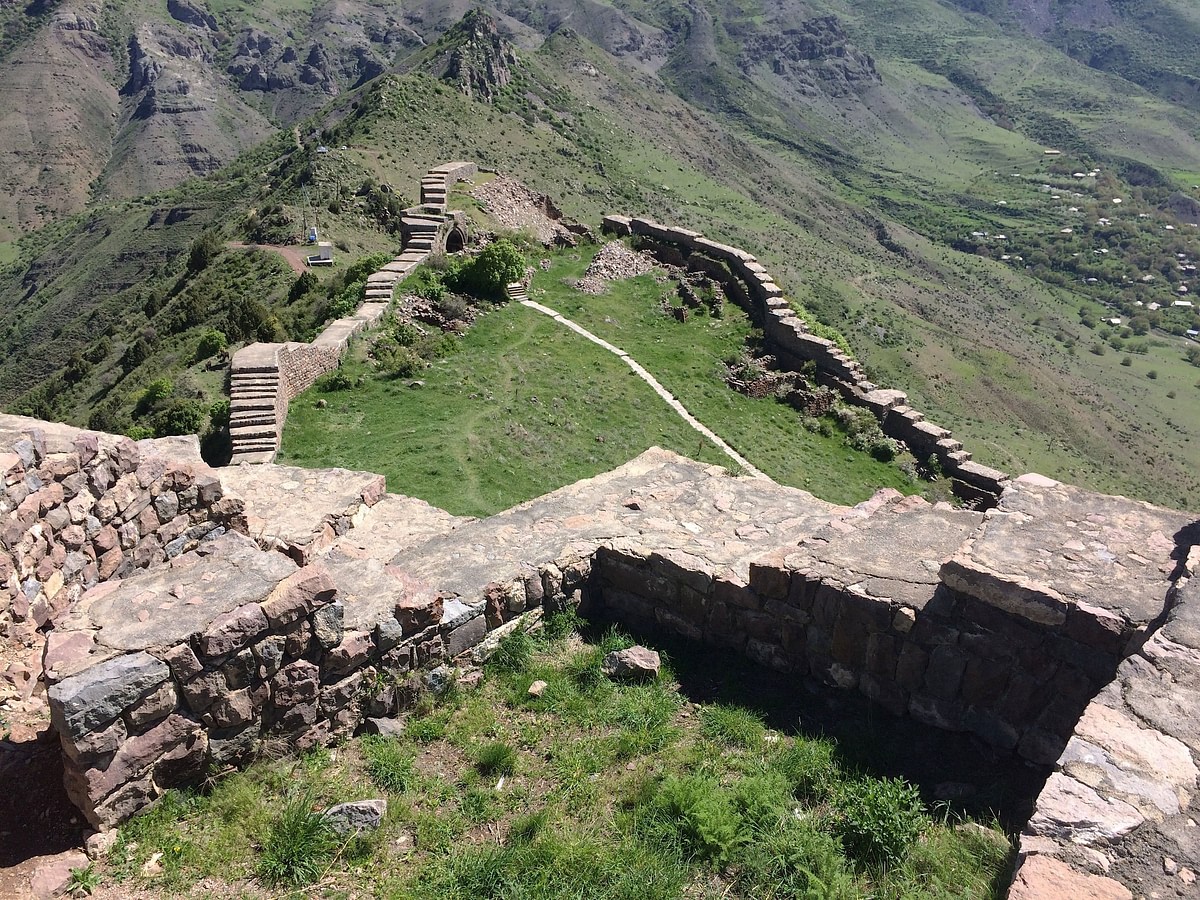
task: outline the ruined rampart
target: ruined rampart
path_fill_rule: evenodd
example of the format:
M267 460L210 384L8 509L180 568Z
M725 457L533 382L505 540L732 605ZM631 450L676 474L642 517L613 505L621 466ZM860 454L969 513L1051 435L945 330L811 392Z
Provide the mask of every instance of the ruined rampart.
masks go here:
M902 391L883 389L868 380L860 365L833 341L814 334L790 306L777 282L755 257L744 250L705 238L701 233L684 228L664 225L646 219L612 215L604 217L603 230L618 235L632 235L664 262L702 272L719 281L729 295L762 327L767 347L783 366L798 371L811 364L822 382L838 390L849 402L869 408L876 416L885 435L904 442L918 459L936 458L944 472L954 479L956 491L967 499L994 503L1010 476L976 462L949 430L925 420L924 415L908 406L906 395Z
M199 543L244 525L241 502L228 498L215 474L201 461L195 438L140 442L16 416L2 416L0 422L0 612L19 630L53 627L85 591L102 582L111 582L171 560L197 547Z
M254 343L236 351L231 362L230 409L231 463L273 461L278 451L290 401L313 385L321 376L337 369L353 335L376 324L386 312L395 286L432 253L462 247L467 237L465 219L460 213L445 211L449 189L458 181L469 179L479 171L473 162L451 162L432 168L421 180L421 205L405 211L402 221L403 252L367 278L363 303L349 316L332 321L312 343Z
M1163 870L1164 855L1185 876L1200 867L1191 818L1200 756L1200 614L1195 595L1196 527L1188 515L1027 475L1007 484L995 508L981 514L884 492L853 508L836 507L805 492L651 450L622 467L483 520L458 519L411 498L386 494L376 474L267 465L219 470L219 483L189 450L173 463L165 448L8 417L1 418L7 490L17 487L0 524L7 567L37 574L41 556L85 566L73 595L50 589L43 677L63 754L68 792L94 826L109 827L148 805L161 792L249 760L271 745L304 747L327 743L403 708L418 688L418 673L440 664L471 667L500 636L562 606L741 652L796 684L815 681L861 692L889 713L972 736L992 753L1014 754L1051 773L1024 834L1013 898L1051 889L1118 898L1177 884ZM92 553L105 526L126 537L117 568L106 579L73 544L93 530ZM86 479L87 486L81 530L66 524ZM10 630L24 628L10 606L2 619ZM27 582L8 576L10 602Z

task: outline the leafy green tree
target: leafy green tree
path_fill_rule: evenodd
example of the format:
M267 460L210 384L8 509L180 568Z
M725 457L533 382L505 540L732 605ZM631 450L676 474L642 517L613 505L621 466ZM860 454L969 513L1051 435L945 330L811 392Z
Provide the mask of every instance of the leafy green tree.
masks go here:
M200 236L195 239L190 247L187 268L189 273L194 274L202 271L219 255L223 248L223 243L218 232L213 229L206 229Z

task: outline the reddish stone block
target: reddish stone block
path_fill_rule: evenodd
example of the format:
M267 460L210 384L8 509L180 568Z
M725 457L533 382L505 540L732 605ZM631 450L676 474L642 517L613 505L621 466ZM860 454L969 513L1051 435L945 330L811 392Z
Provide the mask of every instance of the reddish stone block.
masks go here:
M268 622L261 606L255 603L250 603L237 608L214 619L199 640L199 651L208 659L227 655L241 649L249 644L260 634L268 628Z

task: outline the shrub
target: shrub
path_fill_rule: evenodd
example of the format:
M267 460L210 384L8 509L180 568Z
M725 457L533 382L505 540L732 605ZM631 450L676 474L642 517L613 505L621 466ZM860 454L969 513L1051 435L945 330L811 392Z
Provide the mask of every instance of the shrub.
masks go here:
M152 426L156 437L175 435L198 434L208 418L208 409L199 402L179 399L173 399L153 417Z
M324 818L313 810L315 798L311 792L306 792L289 800L281 812L271 823L262 845L262 853L258 865L258 874L267 884L297 887L311 883L320 877L334 858L337 846L336 836Z
M317 390L326 393L348 390L354 387L354 381L347 373L341 370L338 370L321 377L317 380L316 385Z
M224 350L227 345L227 337L223 332L216 329L208 329L201 336L195 352L194 361L198 362L209 358Z
M687 855L710 862L719 867L728 862L744 840L740 819L729 796L715 779L705 776L674 777L669 775L660 784L647 805L646 829L650 836L676 845Z
M902 863L910 845L920 836L927 822L917 789L901 779L868 779L844 784L838 792L835 828L849 856L862 865L888 867Z
M482 775L511 775L515 770L517 757L514 748L504 742L494 742L483 746L475 752L475 767Z
M1130 356L1124 356L1121 361L1120 364L1125 367L1129 367L1132 366L1132 360Z
M415 783L417 775L414 765L414 756L399 743L391 739L368 735L363 737L361 747L367 759L367 772L373 783L381 789L390 793L402 793Z
M482 297L501 301L505 295L505 289L508 284L520 280L525 273L525 257L509 238L500 238L490 244L458 272L455 282L463 288Z
M207 268L223 249L223 243L218 232L212 229L207 229L193 241L189 250L187 270L190 274L195 274Z
M1158 374L1157 370L1150 369L1146 374L1147 378L1154 380L1158 379Z

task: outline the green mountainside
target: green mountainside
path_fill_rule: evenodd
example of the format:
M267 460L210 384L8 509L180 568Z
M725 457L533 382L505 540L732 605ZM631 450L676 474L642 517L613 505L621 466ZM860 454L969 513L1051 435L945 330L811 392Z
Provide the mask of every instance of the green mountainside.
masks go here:
M643 214L696 228L755 252L779 279L795 305L839 331L878 383L907 390L916 406L960 436L980 461L1012 471L1033 471L1188 508L1200 508L1199 354L1186 335L1200 320L1187 302L1200 252L1200 112L1194 91L1200 15L1176 0L1101 3L901 0L782 2L527 0L494 4L463 22L469 3L168 2L62 3L0 9L3 122L0 146L14 189L0 212L0 358L0 406L102 427L157 431L220 419L225 353L241 341L309 338L354 279L353 261L398 247L397 212L415 201L420 173L443 159L472 159L552 197L568 216L595 224L605 212ZM336 270L305 282L274 253L225 247L226 243L291 243L315 222L339 246Z

